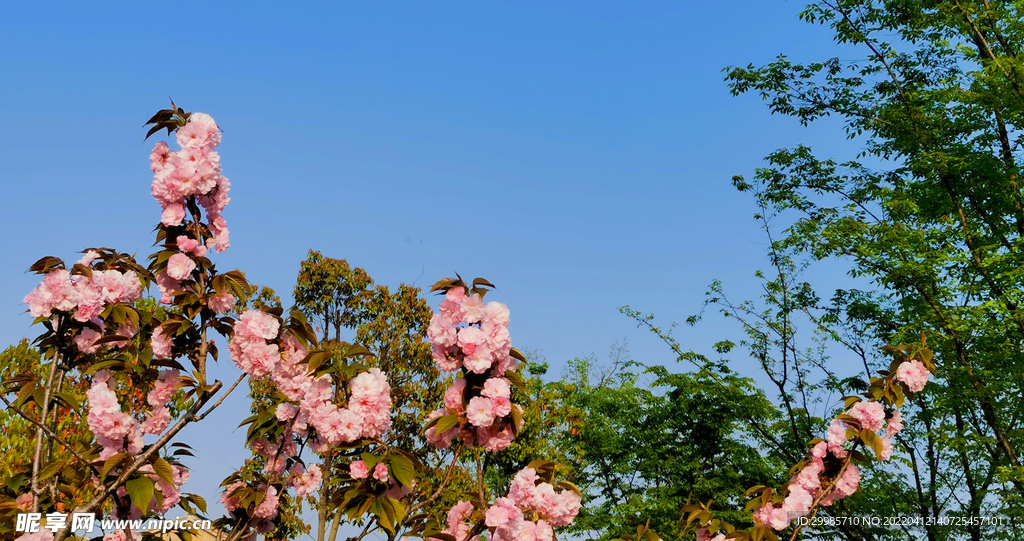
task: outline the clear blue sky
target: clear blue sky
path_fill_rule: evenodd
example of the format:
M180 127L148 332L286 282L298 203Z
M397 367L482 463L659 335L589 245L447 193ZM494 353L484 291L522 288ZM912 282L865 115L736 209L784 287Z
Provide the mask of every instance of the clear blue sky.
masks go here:
M765 239L752 218L753 204L728 183L733 174L751 175L766 153L804 141L829 154L851 155L858 144L843 140L834 121L804 129L790 119L771 116L756 96L730 97L721 70L728 65L765 64L782 51L801 61L839 55L826 30L797 21L800 2L734 0L710 2L443 2L327 3L127 2L100 7L75 3L7 5L0 26L0 164L0 226L4 257L0 270L0 340L6 344L35 333L20 301L38 280L23 271L41 255L72 259L86 246L108 246L148 256L160 209L152 199L143 122L172 97L185 109L210 113L225 131L220 149L225 174L232 180L232 202L226 211L233 247L215 259L220 269L242 268L254 282L271 286L289 300L299 262L310 247L365 268L378 283L427 285L454 272L487 278L500 287L493 297L511 307L513 344L543 351L557 376L566 359L595 352L602 356L613 340L628 338L634 359L671 365L670 352L616 311L623 304L658 315L662 324L681 320L699 308L707 284L719 277L738 298L758 294L752 272L765 266ZM208 495L241 454L210 455L222 442L203 435L232 430L246 406L237 396L219 417L185 438L204 447L189 489ZM713 317L696 330L680 329L682 345L703 351L717 338L739 338L734 328ZM229 382L238 371L228 361L215 375ZM228 439L234 449L244 436L239 430Z

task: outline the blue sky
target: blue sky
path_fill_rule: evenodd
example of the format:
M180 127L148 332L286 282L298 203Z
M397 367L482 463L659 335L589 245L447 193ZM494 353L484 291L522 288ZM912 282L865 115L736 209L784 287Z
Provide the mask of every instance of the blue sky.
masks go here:
M737 299L758 295L754 271L765 266L765 238L752 218L754 205L729 185L733 174L751 175L770 151L806 141L826 155L852 156L860 144L844 140L834 120L803 128L790 119L771 116L757 96L730 97L721 69L729 65L767 64L780 52L800 61L840 55L825 29L797 20L801 2L763 1L701 2L422 2L287 4L209 2L10 5L0 23L0 176L5 193L0 202L3 257L0 273L0 338L6 344L36 333L20 301L38 280L23 271L43 254L72 259L86 246L110 246L146 257L160 210L149 194L148 150L141 124L171 97L183 108L210 113L223 128L222 165L233 186L227 217L233 248L215 259L220 269L241 268L253 282L271 286L288 299L300 261L311 247L366 269L379 283L428 285L456 271L467 277L484 276L499 286L492 298L510 305L514 345L543 352L557 376L567 359L596 352L601 357L614 340L628 339L633 359L671 365L669 350L616 311L622 304L656 314L665 325L699 310L708 283L720 278ZM222 447L239 448L240 430L225 440L203 435L230 431L244 415L244 397L234 396L219 416L186 433L186 440L203 446L190 489L208 495L242 454L213 453ZM697 327L676 333L685 347L704 351L719 338L740 338L735 328L713 316ZM215 375L230 382L238 371L223 362ZM841 285L841 266L819 271Z

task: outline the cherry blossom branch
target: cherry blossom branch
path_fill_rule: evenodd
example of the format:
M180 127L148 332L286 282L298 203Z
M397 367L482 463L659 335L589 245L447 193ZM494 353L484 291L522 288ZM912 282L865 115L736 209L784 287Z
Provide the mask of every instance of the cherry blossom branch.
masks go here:
M3 401L7 408L16 413L27 421L36 426L50 438L64 447L77 459L87 465L98 475L99 471L92 465L91 461L82 455L66 441L60 437L48 427L36 420L32 418L25 412L21 409L15 406L4 396L0 394L0 401Z
M789 541L795 541L800 531L805 524L811 523L819 510L821 502L832 492L848 468L852 461L853 453L862 442L858 439L852 446L839 471L826 488L820 491L820 495L813 502L808 512L808 521L797 521L797 524Z
M245 377L247 374L243 373L232 385L224 395L205 412L199 415L194 415L192 421L197 422L202 420L222 403L226 399Z
M208 349L207 324L205 309L201 315L200 329L201 337L196 368L203 379L202 383L205 384L206 376L206 365ZM204 244L200 228L200 215L190 209L193 218L194 232L197 242ZM196 293L206 303L205 271L198 273L198 285ZM189 199L191 203L189 206L195 207L195 197Z
M74 512L96 512L111 494L112 494L143 466L149 463L150 459L164 447L178 433L191 422L194 415L200 409L223 387L221 381L215 381L207 393L200 397L197 401L168 431L142 453L127 467L122 472L115 481L108 485L96 495L93 499L83 506L75 508ZM55 534L54 541L63 541L70 533L70 523Z
M239 523L237 523L235 527L224 541L237 541L248 529L249 523L252 518L247 515L244 519L240 519Z

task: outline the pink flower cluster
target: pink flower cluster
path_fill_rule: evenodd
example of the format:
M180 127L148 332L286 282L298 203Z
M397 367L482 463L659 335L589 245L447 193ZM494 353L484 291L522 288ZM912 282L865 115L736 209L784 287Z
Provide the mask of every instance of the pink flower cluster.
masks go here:
M263 483L258 486L257 490L264 493L264 499L252 510L252 516L256 519L249 525L258 533L267 533L274 530L273 520L278 516L280 498L277 487ZM239 481L228 485L220 499L221 504L229 514L240 507L239 497L231 495L234 491L245 486L245 482ZM245 537L245 539L255 539L255 535Z
M434 426L428 429L425 434L429 442L440 448L449 448L453 437L458 436L470 445L474 442L488 451L497 451L507 448L514 438L514 431L511 416L514 407L522 414L522 408L511 403L510 381L504 377L508 370L515 370L517 362L510 356L511 344L508 330L509 311L504 304L497 302L484 303L478 295L467 295L464 287L455 287L447 291L438 313L433 315L428 331L435 363L443 371L450 372L461 369L463 376L456 379L445 393L445 408L430 412L428 421L446 415L455 415L467 421L470 428L453 427L439 434Z
M178 129L176 139L182 150L172 153L165 142L157 142L149 158L154 176L151 192L163 209L162 222L167 227L177 226L185 219L188 198L194 198L206 210L210 231L214 237L206 242L205 248L215 248L217 252L222 252L230 246L227 225L221 213L229 201L230 182L221 173L220 157L214 149L220 142L220 132L216 123L210 116L203 113L192 113L186 125ZM181 249L182 252L194 251L194 247L190 250Z
M296 494L300 496L308 496L318 489L322 481L322 472L318 465L311 465L307 470L302 464L297 462L292 469L292 474L288 486L294 489Z
M114 269L105 270L93 269L90 276L71 273L64 269L55 269L48 272L41 283L23 299L33 317L51 317L55 311L70 313L75 321L86 324L73 338L73 342L78 350L86 354L92 354L100 349L96 344L105 328L105 324L99 317L106 307L115 303L131 303L141 298L141 284L137 274L130 271L123 273ZM126 322L118 327L115 334L131 338L138 330L131 324ZM100 256L96 251L89 251L76 263L88 267ZM108 342L108 347L124 347L126 341Z
M356 460L349 465L350 475L353 479L361 480L370 476L370 471L367 464L362 460ZM388 482L389 478L388 465L382 462L377 464L374 468L372 477L381 482Z
M127 441L127 451L134 453L140 452L144 444L142 434L160 434L170 423L170 412L166 406L175 392L179 375L178 370L166 370L161 373L147 397L147 401L153 409L148 417L140 425L131 415L122 412L115 393L111 387L111 374L109 370L100 370L94 375L91 387L86 393L89 405L87 421L91 431L96 435L97 441L103 448L100 458L105 460L125 450Z
M554 486L541 480L534 468L526 468L518 473L512 483L507 497L498 498L484 513L484 522L492 531L491 541L551 541L555 538L553 528L568 525L576 518L581 506L580 496L572 490L555 491ZM461 501L448 512L448 527L446 532L460 541L467 540L472 527L466 520L475 509L469 501ZM528 521L527 515L536 517Z
M74 336L73 342L78 350L86 354L92 354L99 350L100 346L96 344L106 327L105 323L97 317L90 320L92 327L88 326L82 328L79 333ZM129 320L117 327L115 335L131 338L137 333L137 329ZM124 339L111 342L107 342L108 347L123 348L127 343Z
M277 344L267 341L277 339L280 327L280 323L277 318L270 314L256 310L247 310L236 322L234 326L234 335L229 344L229 351L234 362L238 368L254 377L261 377L267 375L280 360L280 352Z
M86 392L89 405L87 420L90 429L96 436L97 441L103 448L99 459L105 460L125 450L125 443L127 439L127 450L132 453L140 452L144 444L140 427L131 415L122 412L115 393L108 385L111 375L108 370L101 370L94 375L91 388Z
M356 376L350 383L351 394L346 408L341 408L334 404L332 387L330 377L322 376L313 382L300 402L299 411L300 418L305 417L327 443L332 445L344 442L350 442L363 438L377 437L389 430L391 425L390 409L391 405L390 387L384 374L377 368L372 368Z
M508 331L509 311L504 304L496 302L485 303L478 295L468 296L464 287L455 287L447 291L445 300L441 302L439 312L432 317L428 330L428 336L431 340L433 357L438 367L444 372L453 372L461 368L476 374L483 374L489 371L496 376L503 376L507 370L515 369L515 361L510 355L511 343Z
M335 405L335 393L329 376L314 378L307 374L307 366L301 362L307 356L308 350L290 333L281 333L281 322L272 315L261 311L248 310L235 323L233 337L229 344L229 352L237 367L253 377L270 376L287 399L295 403L277 404L275 415L279 421L289 424L290 430L276 444L261 438L250 443L253 450L268 461L264 472L273 477L283 476L288 458L298 455L293 434L301 439L309 436L310 426L317 431L310 443L315 452L321 452L329 445L383 435L391 426L390 410L391 406L390 387L384 374L378 368L372 368L351 379L347 408ZM294 489L297 496L309 495L322 484L322 472L315 464L307 469L297 462L289 474L286 486ZM261 519L256 531L273 526L269 524L276 516L277 489L270 486L264 503L253 511L255 517ZM229 511L239 505L229 494L243 484L239 482L228 487L221 501ZM275 502L271 510L270 500Z
M787 528L792 521L808 515L815 500L822 495L822 474L825 469L825 461L830 454L837 459L845 459L849 453L843 446L847 440L847 430L854 427L839 419L834 419L831 423L825 440L817 442L812 449L810 461L788 482L788 493L780 507L769 503L756 508L753 516L757 522L778 531ZM902 417L897 409L886 426L885 410L881 403L872 401L859 401L845 412L859 422L861 428L876 432L885 427L885 434L881 437L882 445L881 460L887 460L891 457L892 447L891 439L902 427ZM859 486L861 475L858 467L849 461L831 491L821 498L821 506L831 506L835 501L854 494Z
M205 257L208 248L189 235L178 235L175 244L179 252L170 256L164 269L157 273L155 281L162 295L160 302L164 304L172 304L174 294L188 290L184 283L193 279L193 273L197 267L195 258ZM208 305L211 310L218 314L229 311L234 306L236 299L230 291L226 289L219 293L209 296Z
M133 272L120 272L116 270L93 270L91 278L84 275L73 275L65 269L55 269L48 272L42 282L23 299L33 317L49 317L56 311L72 313L75 321L84 323L100 315L107 305L115 303L130 303L141 298L141 284L137 275ZM91 251L78 262L88 266L99 254Z
M924 388L928 381L930 374L924 364L916 360L912 360L901 363L896 372L896 379L905 384L910 391L915 393L919 392Z
M390 387L384 374L378 368L372 368L356 376L350 383L351 394L346 408L340 408L334 402L334 392L330 378L326 376L315 379L306 373L306 366L300 362L308 353L298 340L287 333L279 339L280 322L274 316L260 311L248 310L236 321L234 336L228 348L237 367L254 377L271 375L275 383L286 397L299 404L280 404L277 413L282 422L294 418L293 432L300 437L307 437L310 424L320 435L313 447L352 441L366 437L377 437L391 428L390 410L391 404Z
M151 347L155 356L159 358L171 358L174 356L172 351L173 345L171 336L165 332L162 327L156 327L151 335Z
M159 434L166 429L170 421L170 411L166 406L176 391L180 371L174 369L162 371L147 396L147 402L152 408L150 415L141 425L142 432L146 434Z

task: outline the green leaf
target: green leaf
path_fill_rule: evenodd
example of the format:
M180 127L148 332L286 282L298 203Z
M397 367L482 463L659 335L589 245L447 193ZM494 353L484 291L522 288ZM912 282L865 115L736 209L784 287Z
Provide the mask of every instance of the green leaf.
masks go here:
M159 478L165 482L172 485L174 484L173 474L173 470L170 464L164 458L157 458L152 463L153 469Z
M365 463L368 469L372 471L375 466L380 462L380 458L368 452L363 452L360 456L361 460Z
M412 488L412 484L415 479L415 469L411 460L402 455L395 455L389 458L389 465L391 473L398 482L407 487Z
M207 511L207 505L206 501L203 497L196 494L188 493L187 495L191 501L195 503L195 504L201 512L206 513Z
M21 493L21 486L26 477L24 474L14 476L5 478L4 483L10 490L16 493Z
M438 435L442 434L448 430L456 426L459 422L459 417L452 415L448 415L440 418L435 426L435 430ZM515 411L515 408L512 409Z
M142 509L147 509L154 496L155 484L153 480L144 476L127 481L125 486L131 500L132 504Z
M103 466L100 471L100 477L105 478L109 472L120 463L122 459L126 458L126 453L118 453L105 461Z
M875 452L877 458L880 460L883 452L883 444L879 436L874 432L867 429L860 430L860 439L866 444Z
M62 460L55 460L48 463L39 470L39 479L40 481L48 479L66 467L68 461Z

